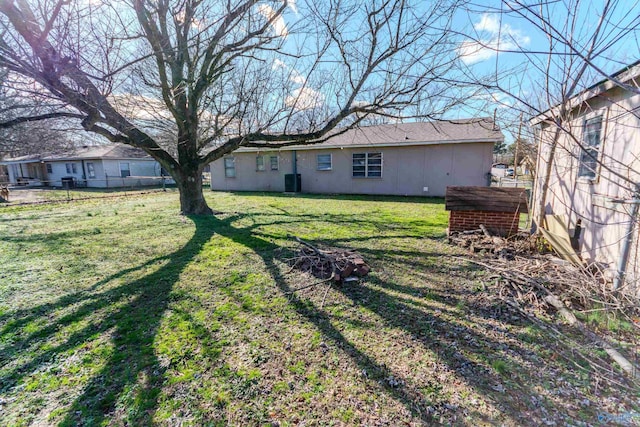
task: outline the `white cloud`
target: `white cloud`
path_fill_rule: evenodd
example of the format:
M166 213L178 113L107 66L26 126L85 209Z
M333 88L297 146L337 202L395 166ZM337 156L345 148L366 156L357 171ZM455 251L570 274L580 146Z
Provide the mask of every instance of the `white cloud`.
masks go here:
M297 15L298 15L298 11L296 3L296 0L289 0L288 3L288 7Z
M500 23L497 18L489 14L484 13L481 17L481 19L478 23L474 24L474 29L477 31L487 31L494 34L498 33L500 30Z
M286 23L282 15L276 16L277 12L269 5L264 3L257 6L258 12L264 16L268 20L274 19L271 26L275 34L280 37L287 37L289 33ZM287 0L287 7L296 15L298 15L298 9L296 4L296 0Z
M288 79L292 84L292 86L301 86L291 90L291 94L284 99L285 104L288 108L292 108L299 111L308 110L321 107L325 101L325 96L320 92L308 86L306 77L295 69L291 67L281 60L276 58L273 62L272 69L277 71L280 70L284 73L288 73Z
M273 70L282 69L287 69L288 67L288 65L283 61L277 58L276 58L273 63L272 68Z
M268 20L274 20L271 22L271 26L275 34L280 37L286 37L288 34L288 29L282 15L276 16L277 12L268 4L261 4L257 6L258 12L264 16Z
M282 70L289 73L289 80L294 83L301 85L304 85L306 82L306 78L295 69L288 66L285 62L281 60L276 58L272 65L272 70Z
M323 94L309 87L303 87L292 90L292 94L285 99L285 105L296 110L307 110L321 107L324 103L325 98Z
M297 84L304 85L306 82L306 78L300 74L295 70L292 70L292 74L290 76L290 80L295 83Z
M474 28L478 34L478 40L470 41L465 41L460 44L458 51L463 62L469 65L489 59L498 54L499 51L506 51L518 49L530 43L530 37L522 33L520 30L512 28L509 24L503 24L494 16L486 13L481 16L480 21L474 24Z

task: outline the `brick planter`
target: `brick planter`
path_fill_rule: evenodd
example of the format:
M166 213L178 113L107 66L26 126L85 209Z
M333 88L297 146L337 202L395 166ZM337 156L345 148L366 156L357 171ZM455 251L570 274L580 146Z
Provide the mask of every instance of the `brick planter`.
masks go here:
M508 236L514 234L518 231L519 213L515 214L510 212L476 211L450 211L449 232L458 232L479 229L480 225L484 225L488 230L494 234L502 236Z
M446 209L450 211L449 232L458 232L472 230L477 230L482 224L494 234L506 237L518 232L520 213L527 213L526 192L523 188L475 187L447 187L446 200Z

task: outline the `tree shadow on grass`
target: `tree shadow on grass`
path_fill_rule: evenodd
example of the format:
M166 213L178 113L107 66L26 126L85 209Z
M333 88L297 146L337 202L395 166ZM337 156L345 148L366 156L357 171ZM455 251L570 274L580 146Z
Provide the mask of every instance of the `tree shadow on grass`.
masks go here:
M318 302L298 295L285 278L276 256L278 247L252 225L243 228L234 226L235 217L214 219L218 233L252 250L261 257L277 288L288 297L291 306L322 334L325 340L343 352L366 374L365 382L404 405L416 418L428 425L441 423L439 415L448 412L456 424L467 425L480 422L492 424L505 422L511 425L537 425L544 422L545 417L566 417L571 410L561 402L549 401L548 397L541 393L539 385L553 379L537 367L541 360L507 330L502 326L522 324L522 319L515 321L512 313L507 319L490 323L485 313L465 306L468 291L458 286L448 290L444 281L436 286L442 288L423 295L418 288L399 284L383 275L372 275L360 286L347 285L333 287L332 295L341 294L350 301L355 310L359 307L376 314L386 328L404 333L410 337L409 342L426 354L430 352L435 356L436 364L446 371L452 383L462 382L493 405L495 419L488 418L486 411L479 411L464 402L463 411L457 414L457 405L450 405L446 398L435 399L412 377L397 371L385 363L385 358L373 353L360 343L347 337L341 323L365 329L373 327L370 322L361 322L333 313L329 304L323 307ZM440 259L440 263L415 261L412 268L427 269L441 276L446 274L442 253L402 253L400 258L407 256ZM454 268L455 280L461 280L465 274L475 274L478 268L470 263L465 267L458 262ZM540 412L535 403L544 401L551 413ZM436 378L426 380L429 386L441 386ZM370 251L371 256L382 257L382 252ZM471 424L457 417L470 416ZM343 245L347 243L342 239L336 239L336 243ZM331 245L331 240L323 240L324 245Z
M60 424L64 426L87 425L99 425L108 417L122 408L128 412L119 416L125 420L148 424L155 408L166 368L158 361L153 345L163 315L170 303L172 288L185 268L215 233L211 218L191 217L196 227L193 237L180 249L168 255L154 259L134 268L129 268L95 284L92 290L111 280L158 263L162 265L150 274L96 295L84 293L61 298L56 302L33 308L34 312L12 313L17 316L15 322L9 322L0 332L1 336L9 336L31 322L55 316L57 309L70 311L39 330L18 339L1 349L0 360L8 361L12 355L31 348L30 355L0 374L1 391L6 392L16 386L24 379L48 367L59 369L57 362L63 360L70 351L82 358L103 357L103 361L79 395L74 400ZM81 326L52 346L42 345L59 331L73 325ZM110 354L92 355L97 339L110 338ZM95 320L90 317L94 312L105 312ZM106 351L105 345L97 344Z
M223 236L254 250L262 259L279 290L288 297L290 303L296 311L309 321L325 338L351 358L366 375L370 384L402 403L414 416L429 424L438 421L433 416L432 404L418 387L402 380L402 375L398 373L348 339L334 324L335 318L330 313L295 293L277 265L274 255L278 246L265 240L258 234L254 233L251 226L246 228L237 228L231 225L235 218L216 219L216 231ZM474 331L429 315L401 298L397 298L372 286L346 287L338 289L357 306L365 307L378 314L388 326L406 331L417 340L422 341L425 348L436 353L437 357L453 370L464 368L469 374L468 382L482 394L497 394L490 389L501 381L499 376L464 356L450 345L453 339L438 336L439 333L449 328L465 329L457 333L470 335L479 340ZM387 284L376 279L372 279L375 285L382 286ZM434 331L434 323L439 323L438 331ZM391 288L400 289L396 285L388 284ZM396 378L402 381L396 382L389 378Z
M292 199L327 200L359 201L368 202L419 203L444 205L445 201L443 197L408 196L379 195L365 194L338 194L316 193L294 193L296 194L277 192L268 192L232 191L227 193L242 196L276 198Z
M400 403L425 424L438 423L432 411L434 403L409 375L398 372L385 364L384 359L346 335L343 325L351 320L348 316L338 323L336 314L306 298L294 293L276 258L278 247L270 236L261 234L260 227L273 225L279 221L253 221L246 227L235 226L235 222L244 218L242 214L219 218L192 218L197 228L191 240L180 250L140 265L140 270L156 262L165 264L146 276L86 299L86 294L64 297L55 303L35 308L36 317L42 319L64 307L70 312L42 330L11 344L14 353L44 340L58 330L77 323L83 327L65 338L63 342L52 348L41 349L29 360L4 372L0 378L3 391L16 386L20 380L66 357L66 352L84 353L76 351L83 346L90 347L97 336L109 339L113 352L108 355L63 416L62 425L91 425L104 423L113 418L138 425L149 424L158 405L158 396L166 376L166 364L158 360L153 344L157 337L162 317L171 303L173 287L186 267L215 232L249 249L261 258L279 291L287 296L292 307L333 346L355 363L368 377L361 380ZM476 350L463 342L480 342L488 353L502 343L480 335L477 331L449 317L436 315L436 303L446 305L449 312L455 313L458 298L434 292L425 300L417 289L374 274L362 286L334 288L332 294L345 296L352 304L375 314L386 328L401 331L416 343L422 353L432 352L450 373L505 409L505 418L513 424L530 425L536 421L511 418L526 409L509 394L494 390L495 385L506 379L469 356ZM442 276L447 270L431 261L415 265L415 269L431 269ZM21 327L34 320L33 313L21 312L16 324L8 328ZM95 311L108 311L100 320L85 325L80 322ZM413 253L405 250L400 257L443 257L441 253ZM518 384L518 391L524 395L537 396L531 384ZM350 324L363 329L376 327L370 322L360 322L356 319ZM371 251L371 255L380 263L385 254ZM139 268L131 268L117 273L114 279ZM193 324L189 312L177 314ZM295 219L281 223L297 227ZM474 421L482 420L483 414L474 414ZM347 241L336 239L334 243L346 245ZM4 358L12 355L3 349ZM323 240L324 244L331 245L332 240ZM373 241L386 236L372 236ZM200 334L208 334L204 326ZM309 217L297 222L312 221Z

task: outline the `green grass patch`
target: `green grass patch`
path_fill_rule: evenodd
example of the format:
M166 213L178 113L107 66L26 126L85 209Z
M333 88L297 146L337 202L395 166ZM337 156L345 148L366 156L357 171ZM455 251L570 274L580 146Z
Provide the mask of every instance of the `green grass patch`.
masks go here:
M486 387L513 372L512 363L480 355L502 344L499 339L483 333L483 321L471 321L475 306L466 299L477 285L476 268L450 256L461 253L444 242L448 216L441 199L392 197L206 193L210 206L223 213L215 217L180 217L176 191L130 196L115 193L111 199L1 208L0 213L0 384L2 425L301 425L351 425L456 423L455 407L463 406L473 421L499 418L507 426L519 405L496 391L489 400ZM321 246L358 250L372 267L372 273L358 283L294 291L316 279L291 270L287 260L294 245L291 234ZM544 341L542 330L518 330L523 343Z

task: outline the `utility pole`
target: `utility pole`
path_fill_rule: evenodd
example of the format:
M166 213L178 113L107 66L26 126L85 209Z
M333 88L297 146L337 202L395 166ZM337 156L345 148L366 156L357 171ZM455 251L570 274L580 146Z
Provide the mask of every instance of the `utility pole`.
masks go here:
M518 169L518 162L519 158L520 144L522 125L523 114L521 111L520 118L518 132L518 134L515 142L516 146L515 145L514 160L514 177L516 181L516 185L517 187Z

